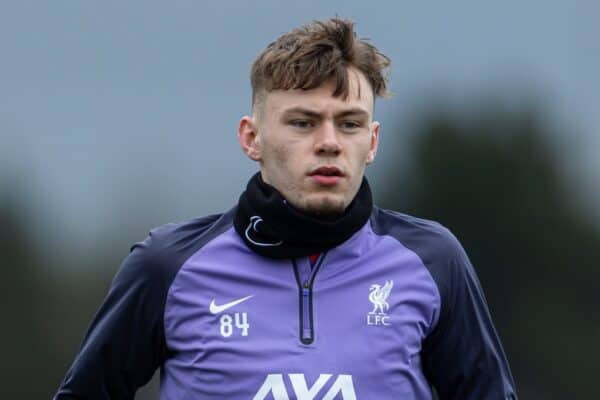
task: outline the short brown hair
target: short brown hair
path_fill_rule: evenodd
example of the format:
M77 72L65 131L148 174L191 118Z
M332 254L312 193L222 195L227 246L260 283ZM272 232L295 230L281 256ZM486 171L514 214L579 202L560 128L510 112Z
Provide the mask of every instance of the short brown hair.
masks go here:
M390 59L364 39L359 39L354 31L354 24L351 20L336 18L332 18L326 21L314 21L284 34L266 48L253 63L251 71L252 103L254 105L262 93L277 90L303 89L307 90L315 88L330 80L336 82L332 96L346 99L349 91L348 68L353 67L364 74L372 89L375 96L386 97L389 93L386 85L387 79L383 72L390 64Z

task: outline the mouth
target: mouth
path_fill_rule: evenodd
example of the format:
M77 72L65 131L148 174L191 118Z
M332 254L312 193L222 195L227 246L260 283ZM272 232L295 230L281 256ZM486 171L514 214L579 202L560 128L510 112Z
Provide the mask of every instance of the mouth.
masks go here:
M323 166L316 169L309 173L310 176L320 175L322 176L326 176L343 177L344 175L342 171L337 167L333 166Z
M337 184L344 176L343 171L337 167L333 166L322 166L311 171L309 174L310 177L319 184L325 186L331 186Z

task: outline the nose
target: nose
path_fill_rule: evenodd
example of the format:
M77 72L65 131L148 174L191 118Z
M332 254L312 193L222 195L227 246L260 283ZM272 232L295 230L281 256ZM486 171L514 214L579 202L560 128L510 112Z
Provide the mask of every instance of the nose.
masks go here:
M325 121L321 126L315 133L315 150L317 154L322 155L338 155L341 151L341 145L333 122L329 121Z

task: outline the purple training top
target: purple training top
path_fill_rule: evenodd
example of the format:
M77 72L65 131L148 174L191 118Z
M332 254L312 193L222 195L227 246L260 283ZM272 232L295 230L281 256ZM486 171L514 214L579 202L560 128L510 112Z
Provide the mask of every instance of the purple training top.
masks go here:
M108 296L94 319L78 355L54 399L133 399L136 390L150 379L157 368L161 368L161 400L221 399L284 400L300 399L346 400L433 399L432 386L441 399L479 400L486 399L516 399L512 376L489 314L476 274L458 241L440 224L374 207L370 220L346 242L320 255L313 267L308 257L285 260L265 258L248 249L231 224L236 211L156 228L145 241L135 244L115 277Z

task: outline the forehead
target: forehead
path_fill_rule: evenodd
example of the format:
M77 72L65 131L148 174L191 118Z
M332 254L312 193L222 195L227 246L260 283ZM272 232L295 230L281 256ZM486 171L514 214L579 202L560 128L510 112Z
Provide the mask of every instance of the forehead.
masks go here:
M316 88L308 90L297 89L289 90L276 90L266 93L264 104L264 109L265 113L273 115L282 113L289 109L301 107L324 113L331 112L338 112L350 109L361 108L371 116L373 112L374 100L373 91L369 83L363 74L353 69L348 69L349 89L347 98L331 96L335 89L335 82L329 81L322 85Z

